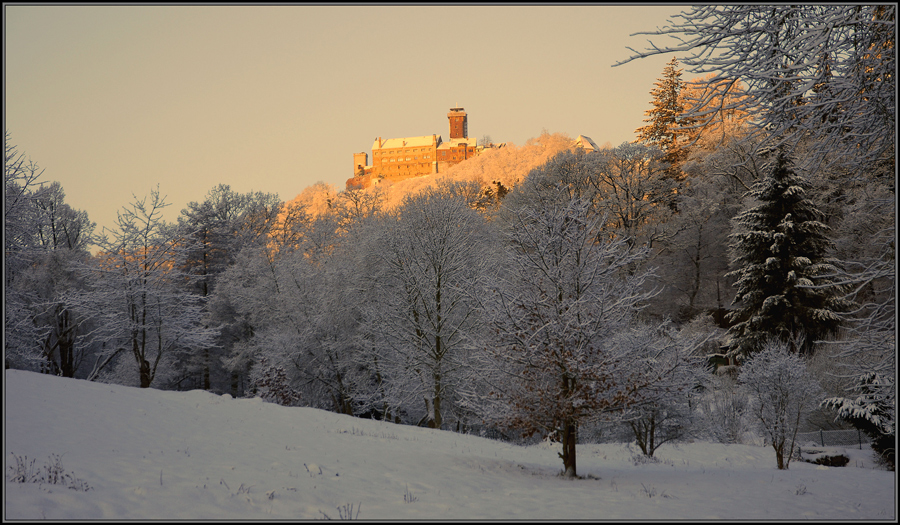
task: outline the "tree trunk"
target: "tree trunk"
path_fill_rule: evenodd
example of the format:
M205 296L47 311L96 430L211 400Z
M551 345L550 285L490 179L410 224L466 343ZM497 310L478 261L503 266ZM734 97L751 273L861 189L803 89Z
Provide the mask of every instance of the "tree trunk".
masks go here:
M692 316L694 315L696 298L700 289L701 281L701 261L702 239L703 225L701 224L698 232L696 248L696 256L691 258L691 261L694 265L694 280L689 298L689 310Z
M60 334L57 342L58 346L60 361L60 369L63 377L73 378L75 371L75 329L72 325L71 314L67 309L62 311L59 317Z
M561 455L564 465L564 477L577 477L576 454L576 448L575 450L577 428L575 423L571 421L566 421L563 426L562 439L562 447L563 451Z
M150 363L145 359L141 359L140 364L140 388L149 388L151 383L152 379L150 371Z
M203 360L202 383L202 388L207 391L211 390L210 371L210 352L208 348L203 349Z
M342 394L342 413L346 415L353 415L353 411L351 402L350 398Z
M433 407L434 415L433 420L434 428L440 429L442 424L441 403L441 377L440 373L434 373L434 390Z
M427 427L434 428L433 410L432 409L433 405L431 400L426 396L424 399L426 411L426 414L424 418L424 421ZM418 425L421 425L423 421L421 419Z
M238 398L239 396L238 390L239 386L239 374L235 371L231 371L231 388L232 394L231 394L233 398Z
M787 468L784 461L784 445L783 440L781 443L777 443L773 442L773 448L775 449L777 462L777 468L780 470L786 470Z
M73 378L75 370L74 355L74 341L65 336L58 341L58 345L60 360L60 369L62 377Z

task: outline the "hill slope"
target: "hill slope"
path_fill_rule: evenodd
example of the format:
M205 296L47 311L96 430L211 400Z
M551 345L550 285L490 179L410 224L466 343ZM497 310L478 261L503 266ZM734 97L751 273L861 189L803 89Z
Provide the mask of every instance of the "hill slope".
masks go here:
M635 465L625 444L579 445L579 473L595 479L567 480L556 476L561 464L554 445L517 446L473 436L360 419L307 408L287 408L253 399L234 399L201 391L179 392L148 390L5 370L4 444L6 463L4 510L5 519L206 519L337 519L351 510L361 520L414 519L598 519L602 520L745 519L895 519L895 473L865 468L831 468L793 462L789 471L776 471L773 451L765 447L695 443L660 448L660 463ZM91 487L88 491L70 490L61 485L10 482L16 457L36 460L33 471L39 474L51 454L60 454L63 468ZM849 450L852 465L871 466L867 451Z

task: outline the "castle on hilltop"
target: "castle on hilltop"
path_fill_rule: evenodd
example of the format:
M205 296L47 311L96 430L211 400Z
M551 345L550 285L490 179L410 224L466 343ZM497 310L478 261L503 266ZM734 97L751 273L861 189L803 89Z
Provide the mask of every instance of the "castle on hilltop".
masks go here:
M468 137L468 128L467 115L463 107L451 108L447 115L450 128L449 140L445 142L440 135L386 139L377 138L372 147L372 164L368 165L368 153L362 152L353 154L354 176L345 183L348 190L367 188L385 179L396 181L416 177L443 173L447 168L480 154L485 149L500 147L492 144L478 146L475 139Z

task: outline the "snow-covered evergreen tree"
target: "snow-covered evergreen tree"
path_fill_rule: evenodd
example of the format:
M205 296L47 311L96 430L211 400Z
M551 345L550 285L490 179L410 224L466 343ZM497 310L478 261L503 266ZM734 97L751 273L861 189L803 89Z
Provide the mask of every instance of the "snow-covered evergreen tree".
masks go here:
M846 421L867 434L873 440L872 448L892 469L895 463L896 377L892 374L885 374L877 372L868 372L857 377L857 382L853 387L849 397L833 397L823 400L822 406L834 409L839 419Z
M685 109L681 94L685 84L681 79L682 69L678 69L678 61L674 56L664 69L662 78L655 83L655 87L650 93L653 98L651 103L654 107L644 112L648 118L643 121L649 124L634 131L639 135L635 142L639 142L660 148L665 154L664 159L669 165L666 172L670 178L681 179L681 167L685 160L688 152L684 139L688 135L681 129L689 124L688 120L684 115Z
M794 170L792 162L781 147L770 153L763 168L763 177L754 184L747 196L755 199L754 204L734 218L735 233L731 234L734 271L727 275L736 278L737 293L733 303L738 307L728 315L734 323L729 330L728 349L732 356L747 356L761 349L766 340L775 337L789 344L793 352L812 353L816 342L835 333L841 324L840 313L848 308L848 302L842 298L841 289L830 276L838 270L827 254L831 246L822 215L806 194L807 184ZM799 348L795 342L802 335L805 341Z

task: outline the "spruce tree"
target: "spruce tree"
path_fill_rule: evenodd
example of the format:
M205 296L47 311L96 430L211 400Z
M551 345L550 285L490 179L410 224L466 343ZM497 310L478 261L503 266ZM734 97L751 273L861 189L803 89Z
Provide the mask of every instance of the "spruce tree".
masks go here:
M836 275L837 269L827 254L832 245L826 234L828 227L822 223L823 215L806 195L808 185L794 170L793 163L781 147L769 153L763 168L763 175L747 194L759 202L734 218L735 233L731 234L734 270L727 275L736 278L737 293L733 303L739 307L728 316L733 324L728 333L729 354L736 357L745 357L761 349L769 338L786 342L793 353L812 354L815 342L835 333L840 324L839 312L846 311L849 304L842 296L842 290L829 275Z
M654 106L645 112L647 125L634 131L639 135L635 142L656 146L666 153L664 160L668 162L670 166L667 171L668 176L677 180L681 179L681 167L687 155L687 150L684 146L681 139L684 132L679 129L687 123L683 115L685 111L681 93L685 83L681 79L682 69L678 69L677 59L673 57L664 69L662 78L655 83L655 87L650 93L654 99L650 103Z

